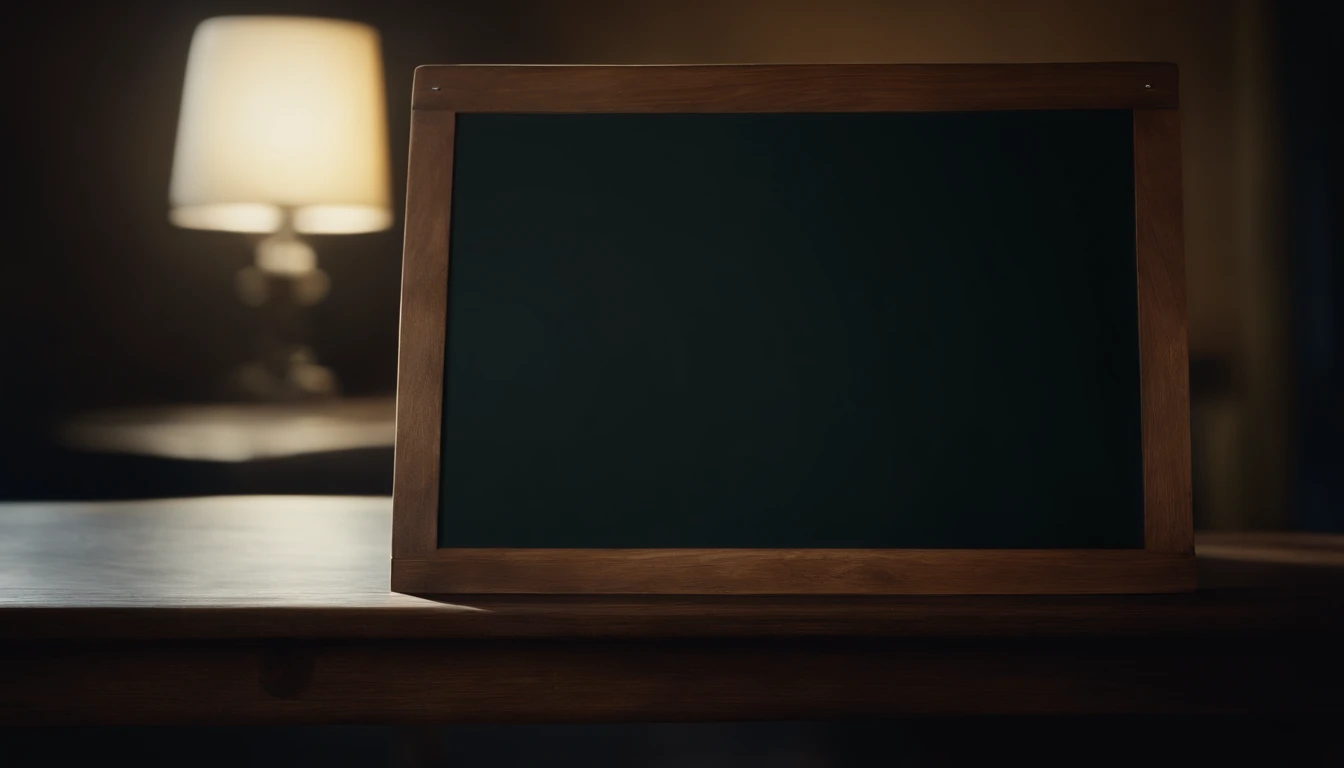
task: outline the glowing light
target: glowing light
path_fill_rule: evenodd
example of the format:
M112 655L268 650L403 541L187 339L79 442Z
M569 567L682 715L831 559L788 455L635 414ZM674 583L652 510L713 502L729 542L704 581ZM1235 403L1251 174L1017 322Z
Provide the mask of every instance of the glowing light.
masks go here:
M208 19L196 29L188 60L170 191L170 220L180 227L241 232L272 232L280 228L285 210L292 211L295 230L301 233L356 233L383 230L392 224L383 80L378 33L369 26L347 21L297 17L237 16Z

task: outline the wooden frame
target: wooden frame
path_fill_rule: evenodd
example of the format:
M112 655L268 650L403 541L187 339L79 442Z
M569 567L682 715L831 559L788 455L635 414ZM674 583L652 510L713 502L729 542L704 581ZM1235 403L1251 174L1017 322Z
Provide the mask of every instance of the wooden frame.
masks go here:
M394 497L392 589L411 593L913 594L1105 593L1186 591L1194 588L1185 286L1181 202L1180 129L1175 65L1153 63L934 65L526 66L427 66L415 73L402 291ZM458 112L857 112L1016 110L1030 109L1128 109L1134 112L1137 291L1140 345L1145 547L1131 550L671 549L440 549L437 544L441 420L448 288L449 227L455 123Z

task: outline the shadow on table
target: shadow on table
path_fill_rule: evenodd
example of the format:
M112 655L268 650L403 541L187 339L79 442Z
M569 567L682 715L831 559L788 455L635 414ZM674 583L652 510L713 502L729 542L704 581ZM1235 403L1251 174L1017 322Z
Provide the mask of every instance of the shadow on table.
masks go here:
M197 461L150 456L89 453L53 449L23 458L22 470L11 473L0 488L0 500L103 500L182 497L207 495L276 494L390 496L392 491L393 450L388 447L325 452L236 462Z
M326 766L482 767L541 766L600 768L605 766L822 768L857 766L1029 764L1038 765L1339 765L1344 753L1327 723L1299 719L1130 717L1040 717L1036 718L935 718L864 722L808 723L527 725L469 725L437 727L95 728L2 730L10 756L42 755L42 765L115 764L138 766Z

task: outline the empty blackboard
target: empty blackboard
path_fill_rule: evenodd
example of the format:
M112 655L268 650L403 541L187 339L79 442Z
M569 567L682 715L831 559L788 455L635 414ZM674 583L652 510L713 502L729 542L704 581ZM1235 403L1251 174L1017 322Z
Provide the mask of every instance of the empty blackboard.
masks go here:
M442 410L439 547L470 548L1142 548L1144 544L1132 110L725 114L461 114L456 117Z
M1170 63L587 66L454 65L418 67L413 88L399 351L391 586L409 594L843 595L1185 591L1194 588L1177 70Z

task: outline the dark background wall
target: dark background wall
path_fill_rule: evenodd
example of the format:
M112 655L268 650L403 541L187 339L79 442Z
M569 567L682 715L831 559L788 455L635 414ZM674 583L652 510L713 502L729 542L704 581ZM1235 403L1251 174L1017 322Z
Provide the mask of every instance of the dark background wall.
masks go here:
M532 1L286 0L257 1L183 0L94 4L40 3L21 6L8 25L7 129L12 133L6 254L0 262L4 295L0 415L0 496L18 478L52 462L51 425L66 414L111 406L211 401L223 397L220 380L246 358L252 314L234 299L232 275L251 260L250 242L239 235L173 229L166 220L166 195L185 59L196 23L219 14L284 13L347 17L371 23L383 33L394 190L403 187L411 72L417 64L468 62L1007 61L1167 60L1181 65L1198 498L1201 525L1221 527L1289 526L1305 483L1314 489L1314 526L1327 525L1340 494L1321 468L1338 456L1338 330L1338 235L1327 212L1337 198L1338 124L1324 122L1340 12L1305 3L1259 0L927 1L913 0ZM314 239L334 290L313 312L312 335L318 354L339 373L348 394L390 394L395 386L400 227L378 234ZM55 480L41 494L62 495Z

